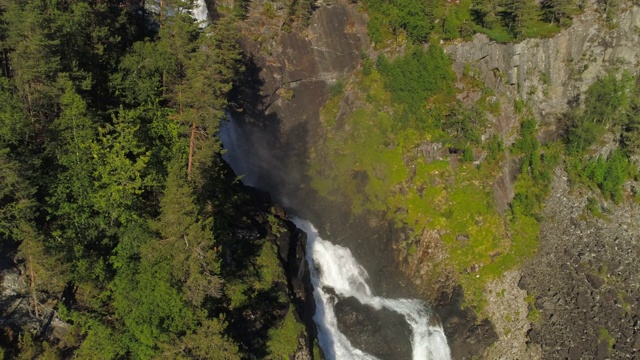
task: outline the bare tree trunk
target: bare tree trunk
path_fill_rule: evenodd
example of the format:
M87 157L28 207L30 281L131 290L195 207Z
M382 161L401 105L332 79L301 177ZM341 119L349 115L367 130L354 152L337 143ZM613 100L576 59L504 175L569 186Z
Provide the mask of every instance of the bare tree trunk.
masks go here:
M35 277L34 275L32 258L33 257L29 256L28 261L30 281L31 293L35 316L39 317L38 301L37 299L36 290Z
M188 165L188 179L191 179L193 156L195 144L196 122L194 121L192 125L191 131L189 148Z

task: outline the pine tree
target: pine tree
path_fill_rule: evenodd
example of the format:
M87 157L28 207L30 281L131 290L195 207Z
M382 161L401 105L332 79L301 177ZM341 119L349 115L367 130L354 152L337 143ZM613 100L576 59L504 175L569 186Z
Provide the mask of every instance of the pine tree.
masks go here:
M640 155L640 85L636 85L635 94L632 94L631 104L626 114L626 119L623 126L622 137L622 142L629 155Z
M144 212L141 201L141 195L151 184L147 167L150 153L141 143L138 138L139 124L136 111L120 109L118 115L113 117L114 125L107 124L99 129L99 140L91 145L91 152L96 164L96 169L94 173L94 191L92 201L96 210L106 215L109 222L106 226L111 227L120 226L138 218Z
M57 90L54 85L59 68L59 57L55 54L59 43L54 37L49 27L50 21L47 15L47 4L40 1L28 1L22 8L21 3L12 3L3 15L8 28L7 45L10 50L8 57L11 76L21 99L26 106L29 116L37 131L44 125L43 121L52 117L55 113Z
M192 56L187 66L185 80L179 88L179 118L181 122L189 126L189 142L188 175L192 175L194 164L199 161L204 164L211 161L211 156L220 150L220 146L216 137L212 136L218 132L220 122L224 117L227 104L226 96L231 89L240 69L241 51L236 39L236 32L231 19L221 19L214 28L207 28L198 43L198 49Z
M164 241L180 249L174 256L174 276L184 283L188 301L195 306L200 306L206 296L219 297L221 293L221 281L218 275L220 270L220 261L217 256L216 244L213 238L211 221L204 219L199 219L198 211L192 189L187 182L184 164L178 156L170 165L165 192L160 204L161 208L161 214L155 226L159 231Z
M572 17L577 14L579 10L575 0L545 0L541 2L541 7L544 20L551 23L556 23L562 26L570 26L571 24Z
M105 243L105 220L94 208L94 174L97 170L95 160L91 154L92 148L97 140L97 122L89 116L86 103L76 91L72 82L66 78L60 78L60 87L66 89L60 99L61 111L51 126L55 137L49 144L49 150L59 167L59 171L50 189L50 195L47 203L49 212L52 217L51 235L57 240L53 242L61 253L74 264L76 276L101 276L102 269L93 266L87 268L89 263L95 264L99 260L90 254L94 252L105 253L100 249ZM86 258L92 258L91 262L87 263Z
M507 28L513 33L516 38L521 38L526 29L530 28L532 24L540 19L540 11L537 3L533 0L507 0L504 5L503 18L507 25Z
M475 22L480 24L483 28L487 29L491 29L498 25L499 19L498 15L499 7L499 3L495 0L475 0L471 9L471 14L473 17Z

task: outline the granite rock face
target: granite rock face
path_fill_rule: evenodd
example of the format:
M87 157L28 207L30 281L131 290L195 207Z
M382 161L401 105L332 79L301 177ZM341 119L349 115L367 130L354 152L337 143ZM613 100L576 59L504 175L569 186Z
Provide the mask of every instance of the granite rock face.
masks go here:
M448 46L447 51L455 61L454 68L460 75L467 65L477 72L486 85L500 93L507 95L512 99L519 97L531 104L538 117L543 120L549 116L560 114L579 102L580 97L593 82L613 68L628 69L635 72L640 61L640 6L630 6L616 15L616 23L613 28L602 20L600 14L594 11L592 7L583 14L575 18L572 26L552 38L544 39L529 39L513 44L501 44L491 40L486 35L480 34L475 35L472 41Z
M300 184L309 184L304 170L311 145L318 137L321 128L320 110L329 97L331 87L336 86L349 77L361 62L360 53L369 46L365 15L357 10L357 6L343 1L335 1L330 5L319 4L309 20L309 27L296 26L288 32L282 29L286 9L275 9L276 13L271 16L264 15L263 6L259 1L253 3L243 29L242 44L247 61L245 78L236 100L240 108L233 115L238 128L253 148L254 160L250 166L253 173L248 175L260 180L262 189L266 189L282 202L289 194L300 193Z

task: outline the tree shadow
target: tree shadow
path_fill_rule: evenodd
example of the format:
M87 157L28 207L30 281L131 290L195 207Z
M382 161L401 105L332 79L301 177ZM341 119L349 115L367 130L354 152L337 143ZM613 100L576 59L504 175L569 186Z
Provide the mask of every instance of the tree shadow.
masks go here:
M283 297L283 292L286 293L286 287L280 283L279 285L265 290L260 291L253 295L250 300L242 306L231 311L228 315L229 324L227 328L227 331L231 337L239 341L242 348L246 354L251 354L251 359L262 359L267 357L268 353L268 348L269 330L276 327L286 314L289 308L289 304L286 300L286 296Z

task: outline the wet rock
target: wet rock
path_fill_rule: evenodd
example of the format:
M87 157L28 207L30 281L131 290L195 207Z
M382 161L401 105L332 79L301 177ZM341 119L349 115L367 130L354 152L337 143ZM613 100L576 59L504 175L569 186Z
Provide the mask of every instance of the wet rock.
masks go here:
M452 359L470 359L483 353L487 347L495 342L498 337L494 327L489 320L486 319L479 321L474 313L468 309L462 309L463 294L462 289L459 287L454 290L452 294L441 294L438 305L436 303L436 310L443 323L443 327L448 340L451 351Z
M339 330L348 338L355 347L363 350L381 359L388 360L403 360L410 359L412 355L410 327L402 315L386 309L377 310L372 307L361 304L355 297L349 297L338 302L335 307Z

